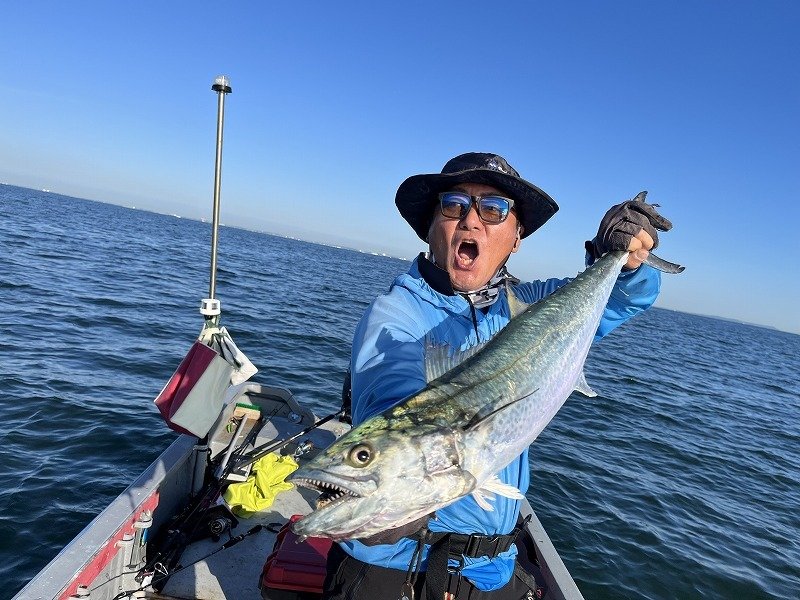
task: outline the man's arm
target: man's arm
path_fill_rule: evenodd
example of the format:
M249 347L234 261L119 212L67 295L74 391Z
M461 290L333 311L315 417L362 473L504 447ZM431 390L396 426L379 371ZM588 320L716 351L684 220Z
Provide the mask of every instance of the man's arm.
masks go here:
M613 288L595 337L595 341L603 337L630 318L652 306L659 294L661 282L661 275L659 271L647 265L643 265L632 271L623 271L618 278Z
M426 384L424 362L424 332L415 318L387 296L381 296L371 305L357 326L353 343L351 362L352 406L353 423L357 424L395 405L405 398L423 388Z
M633 199L611 207L604 215L595 238L586 242L587 264L591 264L598 258L609 251L622 250L629 252L629 258L613 289L596 335L595 339L601 338L636 314L652 306L659 294L661 281L660 272L643 263L650 251L658 245L658 231L669 231L673 224L657 212L656 205L648 204L645 200L647 192L642 191Z

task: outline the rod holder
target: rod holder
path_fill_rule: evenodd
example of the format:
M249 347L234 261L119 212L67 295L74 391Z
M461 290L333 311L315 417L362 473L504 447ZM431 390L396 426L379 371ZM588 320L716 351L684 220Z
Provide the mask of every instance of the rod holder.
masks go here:
M221 302L217 299L212 298L202 299L201 302L200 313L207 317L211 317L216 316L221 314Z

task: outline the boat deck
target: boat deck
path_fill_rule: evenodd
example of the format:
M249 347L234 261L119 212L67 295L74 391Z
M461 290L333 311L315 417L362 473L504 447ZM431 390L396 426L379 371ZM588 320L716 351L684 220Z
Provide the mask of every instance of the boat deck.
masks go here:
M245 538L234 547L209 555L220 548L229 537L224 536L217 542L207 539L196 542L185 551L180 563L187 566L195 560L199 562L173 575L163 589L162 594L181 598L255 600L262 600L259 583L263 566L274 546L278 529L286 523L292 515L310 512L317 493L311 490L295 488L278 494L273 504L268 510L256 514L252 519L241 519L232 535L240 534L259 524L264 526L259 532Z
M208 538L194 542L184 551L179 564L186 567L171 576L161 592L165 596L214 600L260 600L262 596L259 583L263 566L273 550L279 529L295 514L308 514L313 509L318 493L309 489L295 487L278 493L270 507L246 519L238 517L239 525L216 541ZM314 421L312 413L305 414L298 405L292 403L293 413L304 418L298 423L282 415L273 415L259 433L254 446L290 437ZM346 424L333 420L297 439L288 449L304 442L311 442L314 448L300 458L299 462L307 462L350 428ZM249 402L260 405L267 416L273 411L269 404L276 389L266 391L250 386L246 398ZM220 452L229 443L229 437L220 429L211 433L213 453ZM231 538L250 530L257 525L263 526L258 532L248 536L231 548L220 550L223 544Z

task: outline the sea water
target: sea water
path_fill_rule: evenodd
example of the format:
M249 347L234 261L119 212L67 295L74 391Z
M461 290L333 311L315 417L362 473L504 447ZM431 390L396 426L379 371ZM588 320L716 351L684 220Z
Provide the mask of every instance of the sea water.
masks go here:
M592 599L799 598L800 586L800 335L655 308L633 319L592 348L585 371L598 398L573 395L532 447L529 499L585 597ZM210 224L17 187L0 185L0 482L0 598L10 598L67 544L176 437L162 422L152 402L202 328L198 300L207 296ZM409 268L406 261L225 227L221 228L217 296L222 300L223 320L239 346L261 370L254 380L289 388L300 401L322 415L337 409L355 324L373 297L387 290L394 277Z

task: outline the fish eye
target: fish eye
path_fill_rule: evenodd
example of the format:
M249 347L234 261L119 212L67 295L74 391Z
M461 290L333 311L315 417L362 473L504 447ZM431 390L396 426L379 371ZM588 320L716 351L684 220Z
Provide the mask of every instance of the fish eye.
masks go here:
M358 444L352 447L348 454L348 461L352 466L359 467L364 467L371 463L374 457L374 453L371 446L361 443L363 444Z

